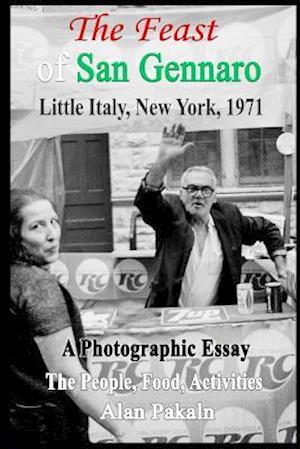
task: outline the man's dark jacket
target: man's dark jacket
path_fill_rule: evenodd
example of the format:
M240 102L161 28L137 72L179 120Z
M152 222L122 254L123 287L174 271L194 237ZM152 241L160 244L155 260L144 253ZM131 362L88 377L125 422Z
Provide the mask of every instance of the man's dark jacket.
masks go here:
M181 286L187 263L194 241L194 234L186 212L179 196L174 194L164 194L146 189L141 186L138 191L134 203L142 214L143 220L156 231L157 244L155 273L146 307L176 307L180 296ZM236 304L236 286L240 281L242 260L241 251L242 244L251 245L258 241L264 241L270 257L275 250L284 248L284 243L277 226L262 217L251 217L243 216L238 207L230 203L218 202L212 205L211 212L223 250L224 259L221 279L216 304Z

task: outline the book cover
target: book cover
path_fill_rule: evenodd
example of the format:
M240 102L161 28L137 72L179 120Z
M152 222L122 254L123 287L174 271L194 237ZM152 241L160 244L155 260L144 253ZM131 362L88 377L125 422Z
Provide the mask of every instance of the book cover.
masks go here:
M295 329L296 271L296 161L295 144L296 122L296 6L292 4L272 5L161 5L11 5L11 187L42 189L55 203L62 223L61 256L50 270L70 292L81 309L95 388L107 391L118 412L104 408L103 419L128 420L144 443L296 443ZM240 319L234 306L202 309L171 309L160 315L144 308L155 269L155 233L142 220L133 202L141 181L157 156L163 128L175 124L185 126L185 141L194 145L167 170L165 181L167 192L178 194L182 172L191 165L205 165L215 172L219 199L236 203L245 215L264 216L278 225L288 247L288 308L281 317L266 313L265 304L261 301L259 319ZM243 256L248 260L242 272L242 282L252 282L257 301L265 294L265 283L274 279L274 269L256 263L254 258L267 256L264 245L243 248ZM90 418L89 433L92 443L115 442L114 436ZM93 380L82 379L82 388ZM96 341L104 352L98 354ZM122 349L116 352L116 341Z

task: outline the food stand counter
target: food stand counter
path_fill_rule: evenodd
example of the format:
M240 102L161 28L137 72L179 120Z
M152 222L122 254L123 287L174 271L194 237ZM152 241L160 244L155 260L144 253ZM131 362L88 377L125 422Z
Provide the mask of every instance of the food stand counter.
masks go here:
M154 251L146 250L136 250L136 251L101 253L61 253L59 261L52 265L51 270L66 287L78 302L80 308L88 309L100 306L107 307L112 306L116 308L133 307L143 308L150 291L150 285L153 278L155 266ZM255 301L264 300L265 292L265 283L274 279L273 275L261 265L259 259L245 261L242 267L241 282L251 282L253 285Z
M296 378L295 345L296 331L294 310L284 303L282 313L266 313L266 304L256 304L252 315L239 315L236 306L196 308L140 309L96 308L92 310L81 310L88 343L99 344L102 349L116 347L126 350L121 354L100 355L90 353L89 359L92 378L121 379L130 378L135 391L128 391L118 387L110 397L118 408L118 418L134 418L134 427L146 443L198 442L209 443L254 443L273 442L290 443L296 441ZM90 437L93 442L112 442L114 437L90 419ZM142 352L132 361L132 345L140 351L143 344L147 348L163 348L170 352L161 359L161 355L147 352L143 357ZM165 389L162 384L176 378L175 384ZM184 353L184 349L192 345L195 350L193 354ZM159 384L147 383L148 372ZM180 390L176 389L176 380L180 385ZM178 352L172 352L177 345Z

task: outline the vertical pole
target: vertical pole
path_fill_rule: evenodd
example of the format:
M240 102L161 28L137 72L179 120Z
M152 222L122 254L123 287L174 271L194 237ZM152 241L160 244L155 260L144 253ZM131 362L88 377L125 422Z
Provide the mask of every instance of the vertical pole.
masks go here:
M293 182L293 153L288 155L284 155L284 215L285 219L284 234L284 242L289 244L290 240L291 213L292 190ZM289 114L286 114L285 119L285 125L283 129L284 132L292 132L291 118Z
M224 130L220 130L220 144L221 156L222 178L222 187L234 187L238 186L238 177L237 160L238 156L237 147L237 130L229 129Z
M293 177L293 155L285 155L284 158L284 214L285 218L284 235L284 239L285 243L289 243L290 239L291 210L292 191Z

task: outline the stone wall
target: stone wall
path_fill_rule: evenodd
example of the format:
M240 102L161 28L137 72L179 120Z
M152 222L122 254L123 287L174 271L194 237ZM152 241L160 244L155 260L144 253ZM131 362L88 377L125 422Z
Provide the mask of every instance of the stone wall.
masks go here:
M144 177L151 164L155 159L157 154L160 137L160 133L118 133L109 133L110 142L111 191L113 206L113 223L114 245L115 250L129 250L129 241L130 219L133 211L137 210L133 205L133 200L142 178ZM137 219L139 235L137 241L138 245L138 249L146 249L153 248L155 240L153 231L149 226L145 225L141 219Z
M110 154L111 180L112 198L130 194L134 195L142 177L149 168L151 163L155 160L157 154L160 137L160 133L111 133L109 134L110 142Z
M160 137L160 133L117 133L109 133L110 141L111 189L113 208L113 220L114 250L121 250L129 250L130 220L132 213L137 210L133 205L133 199L138 188L141 180L154 160L157 154ZM235 203L242 209L250 211L254 213L262 213L274 215L283 215L283 201L266 200L262 201L243 201ZM155 245L155 238L153 230L148 226L144 224L142 220L138 217L137 222L138 237L137 235L137 249L153 249ZM292 201L291 228L291 236L296 236L296 202Z

